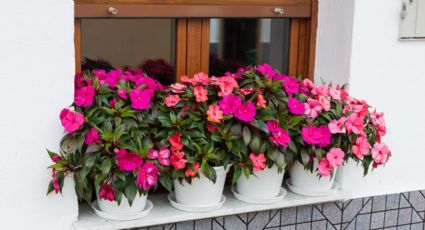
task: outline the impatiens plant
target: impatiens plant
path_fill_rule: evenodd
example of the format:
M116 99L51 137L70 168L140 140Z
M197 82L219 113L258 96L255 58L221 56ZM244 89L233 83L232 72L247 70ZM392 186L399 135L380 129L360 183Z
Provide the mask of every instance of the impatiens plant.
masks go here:
M155 133L156 114L152 102L156 91L161 87L156 81L146 76L140 71L132 72L128 71L114 70L107 72L103 70L95 70L77 75L76 82L75 100L70 109L66 108L61 111L60 119L67 134L62 138L60 153L48 152L54 164L49 167L53 169L53 178L49 186L48 192L58 192L62 189L64 177L70 173L74 173L75 188L79 198L91 203L93 191L97 191L98 198L120 202L124 195L131 205L137 193L144 194L157 185L158 178L162 167L169 165L170 153L162 149L156 152L152 150L153 144L150 136Z

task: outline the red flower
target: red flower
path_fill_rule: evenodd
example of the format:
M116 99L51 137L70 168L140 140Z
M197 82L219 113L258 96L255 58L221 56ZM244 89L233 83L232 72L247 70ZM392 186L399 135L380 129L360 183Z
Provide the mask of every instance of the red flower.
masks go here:
M111 185L107 184L104 184L100 185L99 197L106 200L113 201L115 200L115 194L114 189Z
M184 152L176 152L178 151L172 153L170 160L172 166L177 170L179 170L185 168L186 160L182 158L184 157Z
M174 153L174 151L178 151L182 149L183 148L183 144L180 139L181 138L181 134L180 133L176 133L172 135L169 139L169 140L171 147L171 149Z

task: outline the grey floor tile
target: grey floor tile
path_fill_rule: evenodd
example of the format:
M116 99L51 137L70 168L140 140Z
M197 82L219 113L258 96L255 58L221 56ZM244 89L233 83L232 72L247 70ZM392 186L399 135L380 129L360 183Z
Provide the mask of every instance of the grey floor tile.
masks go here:
M323 204L323 210L322 212L327 219L334 225L342 223L341 222L342 212L338 206L334 203L325 203L327 204Z
M321 220L319 221L313 221L312 224L312 230L326 230L327 222L326 220Z
M310 205L306 206L302 206L297 208L297 219L296 217L297 223L311 221L312 217L312 206Z
M412 224L410 229L413 230L423 230L424 228L424 223L418 223L416 224Z
M365 230L370 229L370 222L371 214L360 214L362 215L358 215L356 221L356 230Z
M289 208L287 209L282 209L281 216L281 225L295 224L296 222L296 208Z
M371 218L371 227L372 229L383 228L384 226L384 213L386 212L375 212L377 213L372 213Z
M194 228L194 221L186 221L188 222L177 223L176 226L176 230L193 230Z
M399 205L400 199L400 194L390 194L392 195L387 195L386 210L393 209L397 209Z
M398 225L409 224L411 220L412 210L412 208L404 208L399 210L398 221Z
M424 196L419 192L421 191L413 191L415 192L410 192L409 201L412 205L416 211L425 211L425 200Z
M301 224L297 224L296 226L296 230L310 230L311 228L311 224L309 223L305 223Z
M382 195L384 196L377 196L373 197L372 204L372 212L382 211L385 210L386 199L386 195Z
M398 217L398 210L389 210L391 211L386 211L385 216L384 226L387 227L389 227L396 226Z

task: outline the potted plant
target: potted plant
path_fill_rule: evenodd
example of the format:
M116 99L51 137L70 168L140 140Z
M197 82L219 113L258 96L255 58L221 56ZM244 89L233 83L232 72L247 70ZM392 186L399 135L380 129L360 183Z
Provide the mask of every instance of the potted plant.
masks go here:
M291 176L289 181L289 185L292 190L305 195L324 195L335 190L334 181L337 168L342 166L346 161L360 152L364 155L368 155L370 148L369 143L375 144L379 138L378 125L374 125L369 121L371 115L367 103L350 97L346 91L340 87L334 88L330 85L323 84L318 86L306 78L301 84L301 92L295 97L299 102L304 104L305 112L304 110L305 119L299 123L298 132L293 135L295 145L287 151L292 155L293 163L290 172ZM357 158L356 160L364 159L362 165L368 167L373 157ZM384 150L386 156L390 154L388 149L381 146ZM382 123L379 117L379 123Z
M197 73L192 79L185 76L181 78L182 83L173 84L168 88L158 93L158 97L160 101L158 119L162 128L156 136L160 146L165 146L172 151L170 159L171 166L169 170L168 179L161 183L171 192L174 186L174 191L170 198L172 203L175 207L189 211L201 211L217 208L224 202L223 189L231 157L226 151L225 146L232 145L234 138L228 134L229 127L223 126L224 115L217 104L217 99L220 94L226 94L239 86L233 78L211 78L204 73Z
M151 139L155 122L155 112L151 109L155 91L159 89L159 84L139 71L133 72L128 71L124 73L120 70L112 70L108 72L101 70L95 70L77 75L76 82L75 100L70 109L66 108L61 111L60 118L61 122L67 134L61 140L60 153L48 152L54 163L50 167L53 171L53 179L49 186L48 192L59 192L63 184L63 179L67 174L74 173L75 187L78 198L91 204L92 200L96 198L96 209L101 212L116 214L130 214L139 213L146 209L146 203L153 205L147 201L147 195L150 189L156 187L161 168L167 165L165 161L154 158L148 158L148 152L153 146Z

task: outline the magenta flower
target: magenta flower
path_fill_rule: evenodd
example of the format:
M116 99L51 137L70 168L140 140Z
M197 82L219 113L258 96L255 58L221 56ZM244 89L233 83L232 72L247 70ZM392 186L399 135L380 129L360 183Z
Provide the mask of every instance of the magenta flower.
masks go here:
M319 130L320 136L318 146L320 147L324 147L328 146L331 142L331 133L329 129L326 125L323 125L318 127L318 132Z
M129 91L131 92L130 93L131 107L138 110L144 110L149 108L152 97L153 96L151 91L149 90L143 90L133 89Z
M151 159L157 159L161 165L166 166L170 165L170 158L169 160L171 153L170 155L170 150L164 147L161 147L159 151L158 151L154 149L149 150L148 154L148 158Z
M126 149L123 149L119 150L117 149L114 151L118 152L116 156L116 158L118 162L118 166L120 170L125 171L132 171L139 167L143 164L143 160L142 159L138 154L132 153L128 153Z
M127 90L125 89L121 89L117 90L117 93L120 98L124 99L124 100L128 98L127 95Z
M307 126L302 128L302 139L308 144L314 145L318 145L320 147L324 147L330 144L331 140L331 134L329 128L323 125L318 127L314 126Z
M299 115L303 115L305 111L305 107L304 103L303 103L299 101L295 98L289 98L288 101L288 106L289 110L292 114Z
M280 131L279 122L276 120L268 120L266 123L267 129L268 127L269 132L271 132L271 133Z
M288 134L285 129L278 128L278 130L272 133L272 137L271 135L270 140L271 141L277 146L288 146L291 140L290 136Z
M85 86L87 87L82 87L76 91L75 95L74 102L77 106L80 106L86 108L90 106L93 103L95 94L95 89L91 86Z
M153 79L149 77L143 77L145 76L137 78L135 82L136 86L137 87L144 86L145 91L146 90L150 90L152 94L153 93L159 88L157 82Z
M115 192L113 187L109 184L102 184L101 186L100 184L99 196L102 200L103 199L110 201L115 201Z
M285 91L288 95L291 94L297 94L299 92L300 84L297 79L296 79L292 77L286 77L282 85L283 86Z
M158 181L158 167L153 164L154 163L148 162L147 162L139 169L137 179L137 183L138 187L144 189L142 190L147 190L152 187L156 185Z
M255 104L249 101L246 101L244 104L240 105L236 111L234 113L235 117L242 121L249 122L253 121L256 115Z
M83 115L77 112L74 112L66 108L62 110L60 114L60 118L61 122L67 133L71 133L78 129L82 126L84 122L84 118Z
M273 70L273 68L268 64L261 64L263 65L259 65L254 68L268 79L274 78L274 77L276 74L275 70Z
M342 166L343 162L343 160L345 153L339 148L331 148L326 155L327 160L328 160L330 165L335 168L336 167Z
M105 70L101 69L95 69L97 70L93 70L92 72L98 79L100 85L102 85L106 83L106 79L107 75Z
M242 102L242 98L238 96L232 95L234 94L231 94L224 96L223 99L218 102L218 105L220 109L225 115L229 115L234 114L235 111L241 106Z
M90 145L94 143L100 142L99 141L99 135L96 129L97 128L91 128L89 132L86 134L85 139L85 144Z
M329 162L327 158L322 158L319 163L318 167L318 171L321 176L330 176L330 172L333 170L332 166Z
M115 87L115 86L119 84L120 77L122 76L122 71L120 70L111 70L111 71L107 73L105 80L105 81L111 89Z

